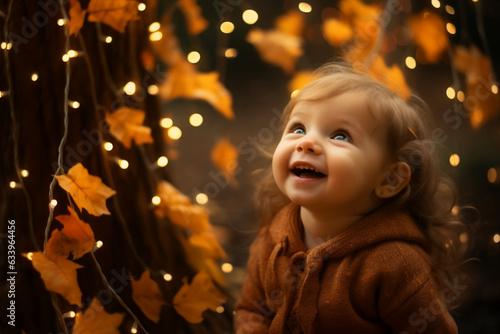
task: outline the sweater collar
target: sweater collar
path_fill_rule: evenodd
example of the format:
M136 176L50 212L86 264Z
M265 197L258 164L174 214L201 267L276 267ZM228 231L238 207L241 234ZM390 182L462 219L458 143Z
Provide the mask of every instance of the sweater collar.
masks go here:
M328 241L308 251L313 252L323 257L335 258L342 257L356 250L378 243L386 241L401 241L414 243L425 249L426 247L426 238L415 222L408 213L401 211L394 211L387 208L380 208L369 214L353 225L344 231ZM275 217L271 223L269 231L274 242L277 243L287 240L287 253L292 254L299 252L308 252L303 240L303 228L299 217L300 207L292 203L283 208Z

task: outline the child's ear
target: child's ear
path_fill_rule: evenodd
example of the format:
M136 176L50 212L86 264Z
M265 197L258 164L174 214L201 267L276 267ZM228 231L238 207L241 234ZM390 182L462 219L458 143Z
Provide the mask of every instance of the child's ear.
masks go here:
M411 171L409 165L404 162L400 161L390 165L384 174L384 178L380 184L376 187L375 192L376 196L380 198L390 198L396 195L409 183L411 176Z

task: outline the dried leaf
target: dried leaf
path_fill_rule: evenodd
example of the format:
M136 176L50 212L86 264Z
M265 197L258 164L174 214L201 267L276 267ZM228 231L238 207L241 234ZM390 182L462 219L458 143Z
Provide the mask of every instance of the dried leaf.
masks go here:
M286 13L278 17L275 22L275 26L277 30L287 35L295 36L299 37L302 36L305 24L304 14L302 12L294 10Z
M188 283L186 278L184 278L184 284L174 297L173 302L175 310L188 321L192 323L199 323L203 320L202 313L207 309L215 310L226 301L227 297L217 289L211 280L209 275L205 271L201 271L195 276L190 284Z
M209 257L214 254L207 252L206 248L202 246L197 244L196 238L194 243L191 242L194 240L183 239L185 238L180 238L186 253L188 264L193 268L198 271L206 271L215 282L222 286L227 285L226 276L222 271L220 266L213 257Z
M212 150L211 155L211 159L215 166L227 176L230 180L230 182L234 182L234 173L238 165L238 151L236 147L232 145L228 138L224 138L217 143Z
M139 2L130 0L91 0L87 9L89 14L88 21L91 22L101 22L110 26L114 29L124 34L125 28L129 21L139 19L138 12L138 8Z
M369 75L386 85L390 89L395 92L399 95L404 99L408 99L411 93L410 89L407 85L403 74L401 70L397 64L394 64L390 67L387 66L381 56L377 56L370 69Z
M144 143L152 143L153 139L151 136L151 128L142 125L145 117L145 112L141 110L124 107L121 107L114 112L106 114L106 119L110 127L110 133L127 148L131 148L132 139L137 146Z
M119 327L124 318L125 314L120 313L108 314L97 298L94 298L90 306L83 312L77 312L75 319L75 323L72 332L74 334L120 334Z
M223 259L227 257L227 255L220 245L217 241L213 234L211 234L204 232L206 233L199 233L191 235L188 240L193 246L201 248L205 253L207 257L217 260Z
M206 29L208 25L208 21L203 18L201 14L201 8L197 4L196 0L181 0L177 3L183 13L187 21L188 29L189 34L196 35L200 33Z
M145 270L142 274L139 280L132 280L132 297L134 301L140 308L145 315L153 322L158 323L160 318L161 307L166 304L164 300L158 285L156 281L152 280L150 274L149 270Z
M67 207L71 215L60 215L54 218L64 225L62 231L54 230L46 246L46 254L51 260L55 261L60 257L67 258L72 252L74 260L91 251L95 244L94 234L89 224L81 221L75 211L71 207Z
M294 92L294 91L302 89L305 85L314 80L314 78L313 71L299 71L295 73L293 77L288 84L288 89L290 93Z
M448 46L448 40L444 22L442 18L436 14L429 12L425 12L411 18L409 22L415 44L419 46L423 52L423 58L418 59L420 62L437 63Z
M34 268L39 272L47 290L58 293L66 299L69 303L81 306L81 300L82 294L77 281L77 274L76 269L83 267L69 260L60 258L55 262L51 260L41 252L32 253L32 263ZM24 253L23 256L28 257Z
M81 211L83 207L91 214L97 216L104 214L110 214L106 206L106 199L115 194L116 192L102 183L102 181L99 177L90 175L80 162L69 170L67 174L63 175L55 176L62 188L70 194Z
M87 10L83 10L82 11L80 2L77 0L70 0L70 7L69 12L70 20L68 24L69 32L70 36L73 35L78 35L78 34L84 23L85 18Z
M348 23L335 19L331 18L324 21L322 26L323 34L327 42L331 45L337 47L349 41L354 37L354 31Z

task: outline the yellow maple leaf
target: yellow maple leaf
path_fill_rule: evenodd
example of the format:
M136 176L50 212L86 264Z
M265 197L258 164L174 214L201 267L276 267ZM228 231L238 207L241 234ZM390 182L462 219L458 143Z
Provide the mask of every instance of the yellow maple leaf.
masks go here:
M73 259L77 259L92 250L95 244L94 234L89 224L81 221L75 211L71 207L67 207L71 215L60 215L54 218L64 225L62 231L56 230L53 231L51 237L48 241L46 247L46 254L51 260L55 261L60 257L67 258L72 252L73 256Z
M70 20L68 24L68 27L70 36L73 35L77 35L82 27L84 23L85 17L87 10L82 10L80 2L77 0L70 0L70 7L69 12Z
M130 148L132 140L138 145L146 143L152 143L153 139L151 136L151 128L142 125L145 117L145 112L141 110L125 107L121 107L114 112L106 114L106 119L110 127L110 133L127 148Z
M377 56L369 70L369 75L386 85L390 89L395 92L401 97L405 100L409 98L411 93L410 89L407 84L403 74L401 70L397 64L394 64L390 67L387 66L385 62L381 56Z
M81 163L78 163L69 170L67 174L55 176L60 186L71 195L71 196L81 211L84 207L90 214L97 216L104 214L110 214L106 206L106 199L115 194L116 192L104 184L100 178L89 174L86 168L85 169Z
M423 12L411 18L409 22L415 44L421 49L417 51L420 56L418 60L423 63L437 63L441 57L442 54L447 50L448 44L448 40L444 22L442 18L436 14L429 12Z
M290 93L302 89L305 85L314 80L314 72L312 71L299 71L294 74L294 75L288 84L288 89Z
M150 274L149 270L145 270L142 274L139 280L132 280L132 297L134 301L140 308L145 315L153 322L158 323L160 318L161 307L166 304L163 298L162 294L156 281L152 280Z
M72 332L74 334L120 334L119 327L124 318L125 314L119 313L110 314L106 312L104 308L101 304L98 299L94 297L89 307L83 312L79 312L76 314L75 321Z
M217 144L213 148L211 152L211 159L214 164L220 171L224 172L231 182L234 182L234 173L238 165L238 158L239 154L237 148L232 144L228 138L220 139Z
M188 29L189 34L196 35L200 33L206 29L208 25L208 21L203 18L201 14L201 8L197 4L196 0L179 0L178 5L183 13L187 21Z
M326 41L331 45L337 47L351 40L354 36L354 32L351 26L347 23L343 21L331 18L324 21L322 27L323 35Z
M70 303L80 306L82 294L77 281L77 273L75 269L82 268L82 266L69 260L61 258L54 262L41 252L35 252L31 254L31 260L34 268L39 272L47 290L58 293ZM26 253L22 256L28 257Z
M226 302L227 298L213 283L208 274L204 271L200 271L192 280L190 285L185 277L183 285L174 297L173 301L174 307L178 313L188 321L192 323L199 323L203 321L202 313L207 309L215 310L224 303Z
M91 0L87 8L89 16L88 19L89 22L101 22L110 26L114 29L122 33L124 33L126 26L130 20L136 20L140 18L138 15L138 8L139 2L130 0Z
M278 17L275 21L275 26L277 30L287 35L296 36L298 37L302 36L305 24L304 14L297 10L293 10L286 13Z
M217 241L214 235L206 232L204 233L197 233L190 236L188 240L193 246L201 248L205 253L207 257L218 260L226 258L227 256L226 252L225 252Z

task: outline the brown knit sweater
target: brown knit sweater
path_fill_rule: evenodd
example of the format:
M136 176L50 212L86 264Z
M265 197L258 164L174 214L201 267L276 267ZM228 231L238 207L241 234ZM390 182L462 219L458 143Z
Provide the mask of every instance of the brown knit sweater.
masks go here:
M367 216L331 240L307 251L303 241L303 230L300 222L298 206L290 204L278 213L267 230L259 235L252 245L248 265L248 275L243 285L241 298L236 305L235 328L237 334L254 333L457 333L457 327L441 299L450 290L439 289L431 274L431 266L428 255L425 251L425 237L408 214L402 212L394 213L381 209Z

